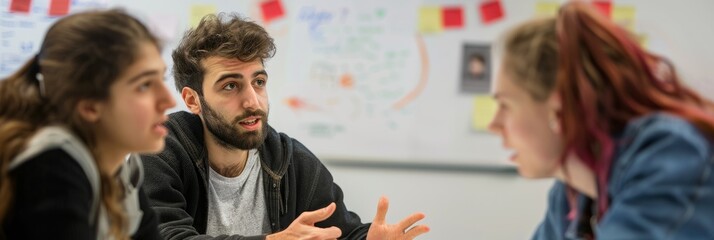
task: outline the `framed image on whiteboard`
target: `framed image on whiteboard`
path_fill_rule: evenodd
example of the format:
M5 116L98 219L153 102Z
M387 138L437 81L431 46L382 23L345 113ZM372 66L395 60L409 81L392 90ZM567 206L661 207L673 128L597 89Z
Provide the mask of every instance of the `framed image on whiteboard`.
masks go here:
M491 49L491 44L479 44L465 43L463 47L463 53L461 62L462 68L460 87L460 92L464 93L483 94L488 94L491 88L492 76L491 68L492 64Z

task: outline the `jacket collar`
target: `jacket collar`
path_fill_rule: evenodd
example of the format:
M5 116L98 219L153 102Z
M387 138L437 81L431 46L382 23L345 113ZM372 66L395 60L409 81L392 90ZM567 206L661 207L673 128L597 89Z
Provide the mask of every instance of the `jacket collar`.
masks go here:
M199 116L195 114L183 111L179 111L169 115L169 120L166 124L169 131L169 137L175 138L180 143L197 166L205 173L207 166L208 154L205 145L203 124ZM292 160L292 149L293 147L291 139L286 135L278 132L268 125L266 137L262 145L258 148L262 167L270 177L276 180L280 180L287 170L288 166Z

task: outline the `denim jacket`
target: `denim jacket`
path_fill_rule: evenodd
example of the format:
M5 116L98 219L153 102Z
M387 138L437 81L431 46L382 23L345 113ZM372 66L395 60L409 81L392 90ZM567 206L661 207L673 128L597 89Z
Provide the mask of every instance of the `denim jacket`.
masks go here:
M579 216L592 215L591 199L583 195L577 197L579 207L576 216L572 219L568 218L569 207L566 195L567 187L563 182L557 181L550 191L548 207L545 218L532 237L536 240L585 239L581 229L591 228L597 239L714 239L714 178L711 171L714 166L711 143L693 124L679 117L664 113L655 113L631 121L620 135L616 137L616 147L608 187L609 209L598 222L583 219Z

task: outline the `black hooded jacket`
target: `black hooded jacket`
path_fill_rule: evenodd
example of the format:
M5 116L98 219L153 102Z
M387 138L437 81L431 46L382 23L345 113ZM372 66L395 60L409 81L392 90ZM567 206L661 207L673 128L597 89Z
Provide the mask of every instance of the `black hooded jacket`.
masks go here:
M203 138L203 126L199 116L186 112L177 112L170 115L166 125L169 130L164 151L157 154L142 156L146 174L144 189L153 208L159 216L159 227L161 235L167 239L264 239L266 235L260 236L206 236L208 206L207 186L208 182L208 160ZM331 217L315 225L319 227L335 226L341 229L344 239L365 239L370 225L362 223L359 217L355 213L348 211L343 201L343 193L339 186L334 183L331 175L324 165L304 145L282 133L275 131L272 127L268 127L267 136L262 145L258 150L261 162L266 205L272 232L278 232L286 228L303 212L323 208L333 201L338 206Z

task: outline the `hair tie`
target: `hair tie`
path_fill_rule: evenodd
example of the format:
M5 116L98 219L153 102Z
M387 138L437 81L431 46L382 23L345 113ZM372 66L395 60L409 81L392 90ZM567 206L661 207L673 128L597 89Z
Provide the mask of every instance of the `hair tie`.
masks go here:
M36 54L31 64L29 74L29 78L32 80L37 82L39 89L39 93L41 97L46 97L44 78L43 73L42 75L41 70L39 62L41 53L37 53L39 54Z

